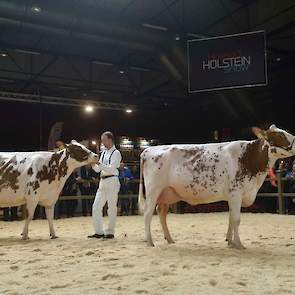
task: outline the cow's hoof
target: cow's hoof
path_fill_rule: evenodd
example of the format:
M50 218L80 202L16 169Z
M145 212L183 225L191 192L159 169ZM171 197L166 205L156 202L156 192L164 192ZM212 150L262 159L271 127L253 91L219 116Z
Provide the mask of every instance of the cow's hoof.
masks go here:
M50 239L57 239L59 237L57 236L51 236Z
M174 244L175 243L173 239L172 238L168 238L164 237L164 238L167 242L169 244Z
M234 249L243 250L247 248L245 247L241 244L237 244L233 242L230 242L228 245L229 247Z
M149 242L146 244L150 247L155 247L154 243L153 242Z
M29 240L29 237L27 236L22 235L21 239L24 240Z

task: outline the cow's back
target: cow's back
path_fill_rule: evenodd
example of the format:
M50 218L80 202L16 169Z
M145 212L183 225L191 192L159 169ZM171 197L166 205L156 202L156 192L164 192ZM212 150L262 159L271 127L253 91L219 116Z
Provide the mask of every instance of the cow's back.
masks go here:
M198 204L226 200L228 196L229 184L229 180L232 176L234 168L228 168L235 166L232 162L233 157L237 158L241 146L244 142L231 142L227 143L220 143L193 145L175 145L151 147L142 153L142 158L144 165L144 176L146 185L156 185L163 188L170 187L174 189L178 195L188 202L194 204Z

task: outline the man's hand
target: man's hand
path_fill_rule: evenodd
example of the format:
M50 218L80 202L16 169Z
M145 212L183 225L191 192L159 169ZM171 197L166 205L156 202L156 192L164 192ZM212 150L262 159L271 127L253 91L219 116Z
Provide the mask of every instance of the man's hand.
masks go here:
M97 173L101 171L101 169L100 164L92 164L91 166L94 171L97 172Z
M76 178L76 182L81 183L82 182L82 178L80 176Z

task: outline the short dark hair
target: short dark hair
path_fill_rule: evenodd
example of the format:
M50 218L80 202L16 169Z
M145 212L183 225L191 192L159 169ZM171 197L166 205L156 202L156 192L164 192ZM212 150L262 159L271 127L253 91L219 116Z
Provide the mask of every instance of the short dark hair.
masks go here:
M112 132L108 131L105 132L104 131L102 135L106 135L105 136L113 141L114 141L114 136Z

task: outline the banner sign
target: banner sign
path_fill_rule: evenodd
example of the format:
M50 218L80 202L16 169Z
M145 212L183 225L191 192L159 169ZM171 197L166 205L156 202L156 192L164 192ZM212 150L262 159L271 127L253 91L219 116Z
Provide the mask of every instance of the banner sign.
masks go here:
M190 93L195 92L209 91L222 89L246 87L259 86L267 85L267 71L266 48L265 31L258 31L239 34L194 40L189 40L187 44L188 56L188 90Z
M134 150L134 144L132 140L127 137L120 137L120 139L119 146L121 151L132 150Z

